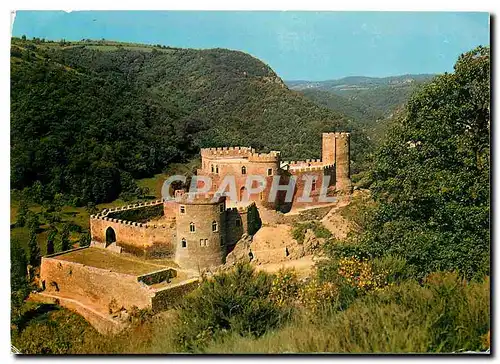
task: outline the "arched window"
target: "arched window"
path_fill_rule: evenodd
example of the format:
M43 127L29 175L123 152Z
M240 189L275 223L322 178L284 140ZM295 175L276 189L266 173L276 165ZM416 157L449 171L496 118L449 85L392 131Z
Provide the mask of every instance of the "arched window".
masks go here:
M241 170L243 175L247 174L246 173L246 167L244 166L242 166Z
M192 221L190 224L190 232L195 232L196 228L195 230L195 225Z
M224 203L223 203L219 205L219 212L222 213L224 212Z
M214 165L211 165L211 172L214 173Z
M186 248L187 246L187 242L185 238L182 238L181 242L181 246L182 248Z
M314 178L312 182L312 186L311 190L314 191L315 191L317 186L316 185L316 181Z
M219 173L219 169L217 164L215 167L215 173L218 174Z
M212 224L212 230L213 232L217 232L218 230L218 225L216 221L213 221Z

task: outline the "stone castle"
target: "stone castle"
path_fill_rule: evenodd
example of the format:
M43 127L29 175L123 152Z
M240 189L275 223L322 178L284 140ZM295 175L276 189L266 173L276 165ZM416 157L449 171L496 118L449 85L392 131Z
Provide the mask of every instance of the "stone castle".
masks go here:
M322 138L322 158L302 161L281 161L279 152L273 151L267 154L256 153L254 149L247 147L209 148L201 150L201 168L197 170L197 175L211 177L213 182L210 192L189 197L189 193L179 190L175 192L175 197L169 200L158 200L153 202L126 206L120 208L107 210L99 214L91 216L90 226L93 245L105 248L109 247L146 258L169 256L182 268L201 270L222 265L229 249L245 234L253 234L252 227L257 225L258 211L263 209L274 210L281 208L287 210L321 205L326 203L319 201L319 192L326 176L330 177L327 187L330 194L337 192L350 193L352 188L349 167L349 133L323 133ZM163 220L157 224L133 222L118 218L123 211L131 209L142 209L150 206L163 206ZM284 194L277 193L275 199L268 200L274 176L279 176L281 184L286 184L291 176L297 178L292 201L288 203L284 202ZM237 201L232 201L227 195L214 199L214 195L222 179L229 175L236 178ZM248 194L245 184L248 175L262 175L267 181L266 188L258 194ZM307 175L312 179L310 201L306 202L300 201L306 182L302 175Z
M165 309L178 297L194 285L201 272L215 269L225 264L228 255L242 238L255 234L262 224L261 215L320 207L333 203L323 201L319 198L321 187L326 189L328 195L349 195L352 191L349 163L349 132L322 133L322 159L282 162L280 152L260 153L249 147L206 148L201 150L201 168L197 170L197 175L211 177L213 184L207 193L193 193L177 190L172 198L134 204L105 210L90 217L91 246L43 257L40 274L41 290L36 296L37 300L56 302L65 305L81 314L101 331L116 331L116 318L134 306L141 308ZM277 192L270 198L272 182L276 177L280 184L286 184L294 177L296 181L291 201L285 201L284 194ZM237 195L236 200L216 192L225 176L235 176ZM259 175L267 181L266 187L257 194L249 193L244 185L248 175ZM301 197L306 188L310 193L310 200L304 201ZM115 304L119 313L112 312Z

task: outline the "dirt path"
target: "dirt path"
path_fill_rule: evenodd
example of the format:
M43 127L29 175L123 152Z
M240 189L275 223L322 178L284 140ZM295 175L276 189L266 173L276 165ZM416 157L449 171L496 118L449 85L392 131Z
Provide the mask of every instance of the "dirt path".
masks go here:
M278 271L283 268L293 268L301 278L302 277L310 276L313 271L314 266L313 255L308 255L296 260L292 260L275 263L270 263L258 265L255 266L255 269L265 271L270 273L274 273Z

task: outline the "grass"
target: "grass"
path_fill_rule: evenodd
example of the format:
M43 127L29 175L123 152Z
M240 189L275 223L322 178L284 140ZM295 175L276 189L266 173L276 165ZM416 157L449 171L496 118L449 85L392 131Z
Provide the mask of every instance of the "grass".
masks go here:
M115 272L119 273L135 275L140 275L160 270L161 269L169 267L176 267L175 263L165 260L161 262L164 264L154 264L146 262L142 260L127 257L110 252L103 249L93 248L88 248L67 253L57 256L57 259L78 263L103 269L109 269Z

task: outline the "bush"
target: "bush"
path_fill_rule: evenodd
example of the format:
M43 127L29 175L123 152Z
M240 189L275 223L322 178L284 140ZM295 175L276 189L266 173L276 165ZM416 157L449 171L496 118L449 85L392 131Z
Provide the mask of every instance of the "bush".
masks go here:
M277 327L289 317L289 310L278 305L270 299L270 295L273 277L263 272L257 272L248 264L239 264L232 271L219 274L202 282L199 288L187 296L181 305L179 317L181 323L178 333L178 343L181 351L202 351L209 341L223 335L233 333L244 336L260 337L268 330Z
M306 231L310 229L314 232L316 238L320 238L327 239L331 237L332 235L330 231L324 227L322 223L318 221L309 221L304 223L295 223L292 232L292 236L297 242L301 244L304 242Z

